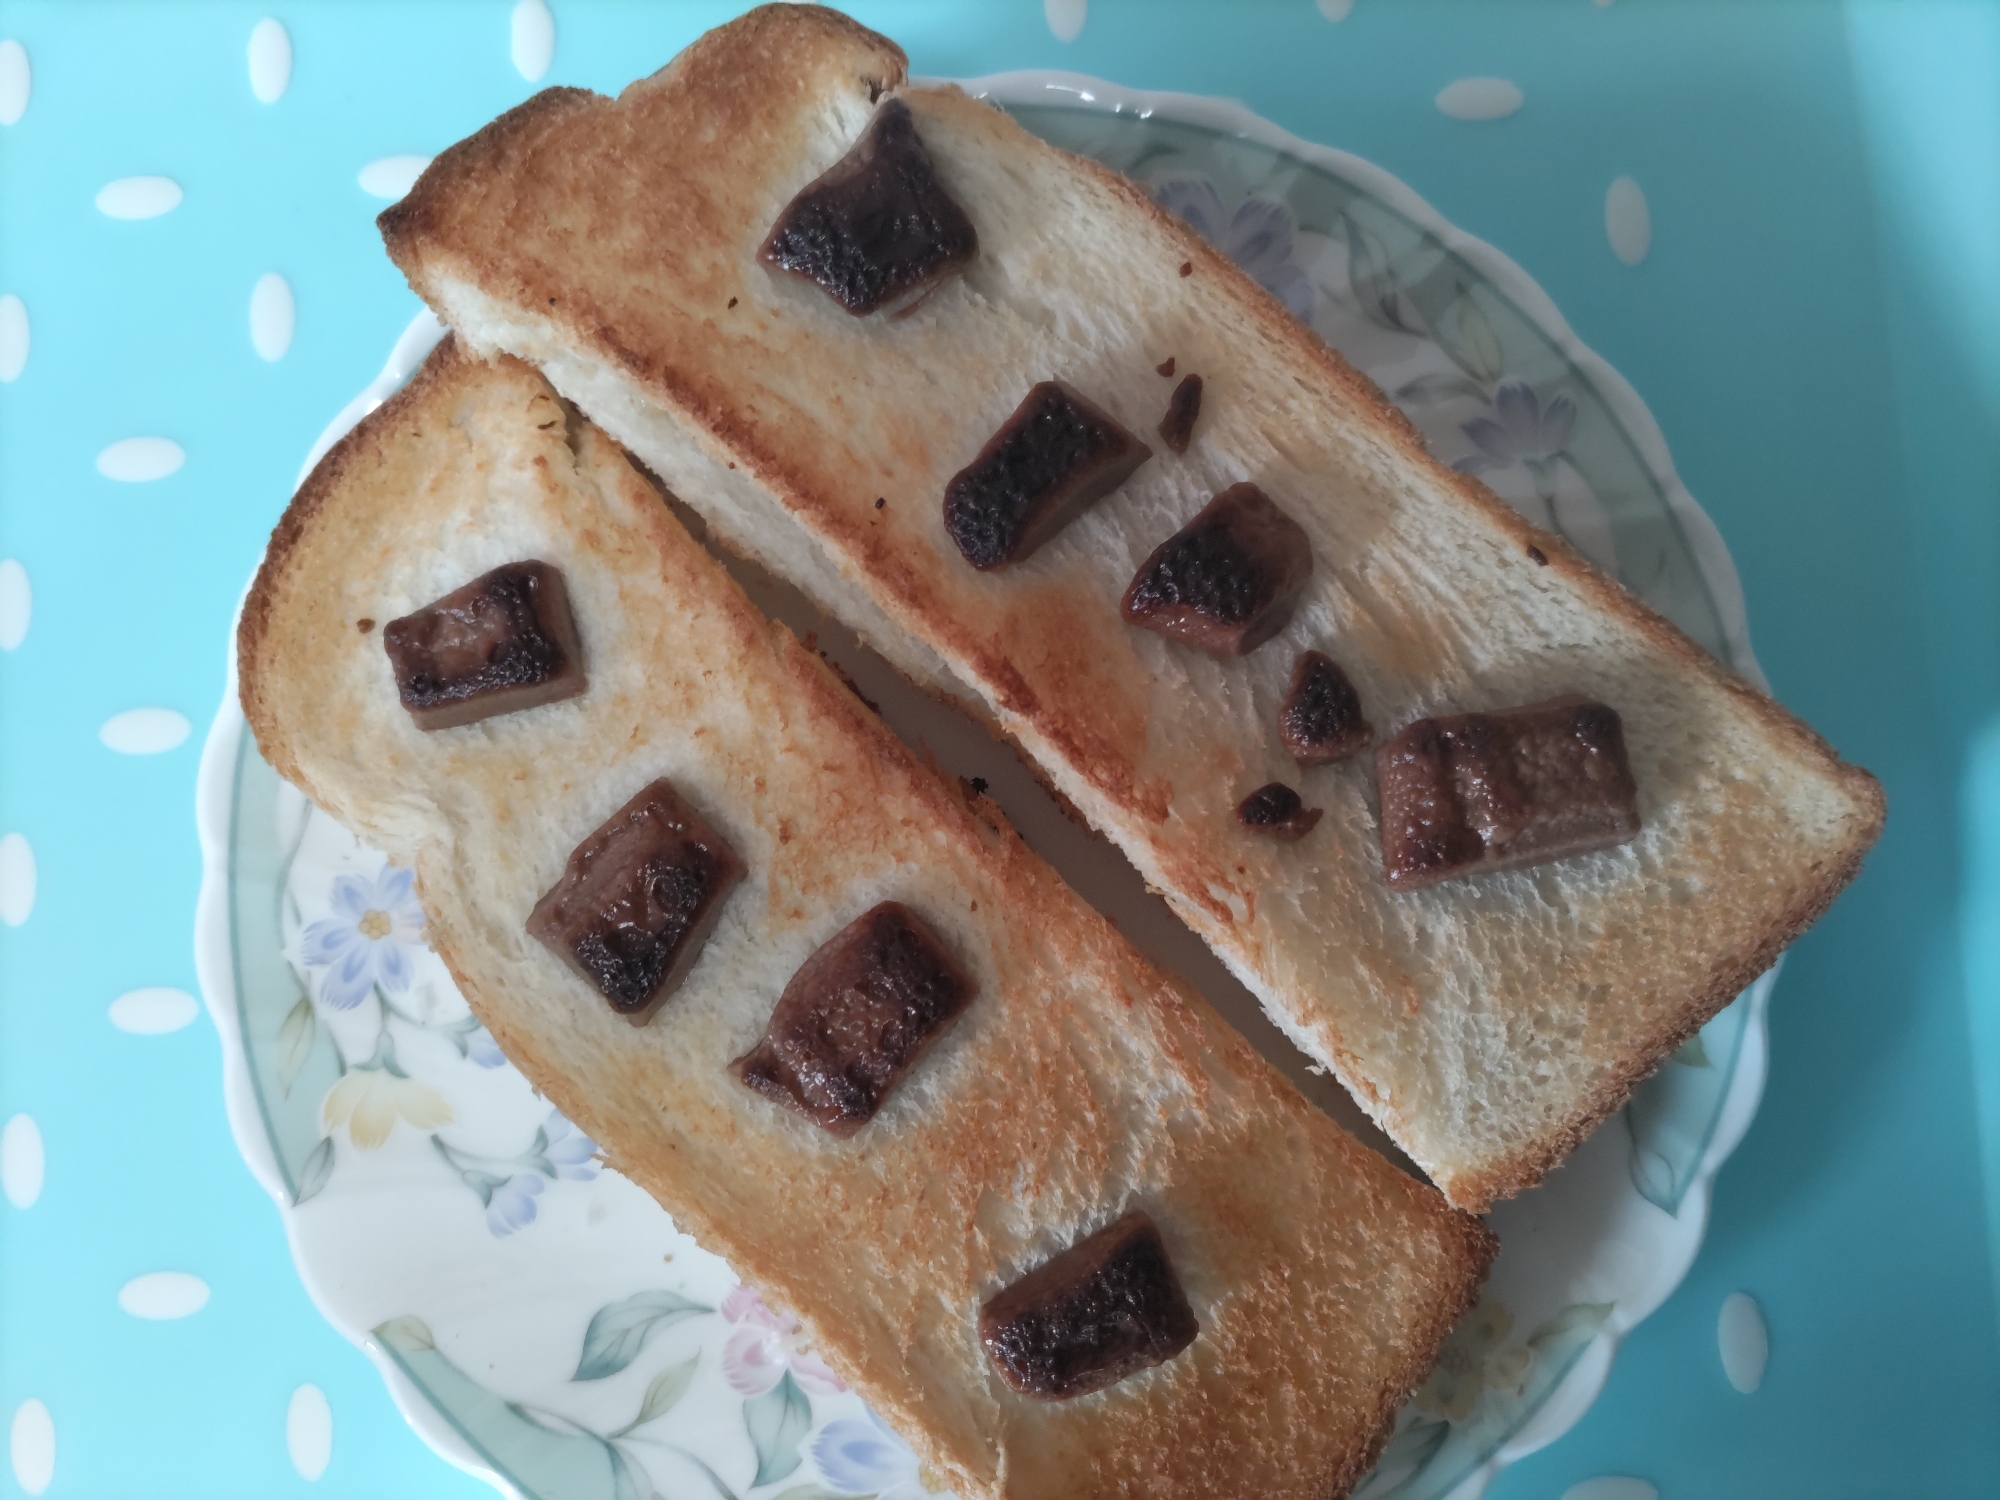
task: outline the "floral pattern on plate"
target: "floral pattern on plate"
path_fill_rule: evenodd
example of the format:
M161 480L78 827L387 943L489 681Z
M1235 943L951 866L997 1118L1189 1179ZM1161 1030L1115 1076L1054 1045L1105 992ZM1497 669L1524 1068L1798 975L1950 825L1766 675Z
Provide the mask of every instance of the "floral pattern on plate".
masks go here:
M239 1146L288 1212L299 1269L337 1324L377 1356L405 1413L440 1453L528 1500L644 1500L657 1495L823 1500L848 1494L919 1500L938 1483L818 1358L800 1328L690 1241L509 1066L426 948L412 882L286 786L256 754L231 696L210 737L200 792L207 872L197 936L204 990L228 1045L227 1091ZM1677 483L1656 428L1630 388L1582 347L1520 269L1447 225L1400 184L1364 162L1298 141L1222 101L1134 93L1061 75L1017 75L973 84L1042 136L1126 171L1379 384L1415 423L1434 453L1568 540L1754 680L1734 574L1712 528ZM1484 1295L1411 1401L1357 1500L1468 1500L1501 1465L1561 1435L1601 1387L1617 1339L1673 1290L1701 1241L1708 1180L1748 1123L1761 1087L1768 976L1706 1027L1545 1185L1494 1210L1503 1250ZM342 416L351 422L410 375L439 333L421 317L399 343L384 376Z

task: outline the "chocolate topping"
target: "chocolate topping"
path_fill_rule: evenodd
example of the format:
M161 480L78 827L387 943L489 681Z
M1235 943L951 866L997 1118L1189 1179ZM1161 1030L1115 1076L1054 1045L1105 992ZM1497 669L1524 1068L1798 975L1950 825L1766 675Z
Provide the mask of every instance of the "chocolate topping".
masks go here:
M994 569L1025 558L1090 505L1119 486L1150 454L1150 449L1064 381L1038 383L968 465L948 482L943 503L944 527L964 557L977 569Z
M586 687L576 630L562 574L546 562L524 561L496 568L417 611L384 625L381 638L396 680L401 701L421 729L434 731L579 695ZM374 624L358 621L364 633Z
M1197 374L1189 374L1177 385L1170 398L1168 409L1158 428L1159 435L1171 452L1178 455L1186 453L1200 408L1203 386L1202 378Z
M997 1370L1015 1391L1046 1399L1067 1399L1099 1390L1141 1370L1170 1360L1192 1343L1200 1330L1152 1219L1136 1210L1052 1258L998 1293L981 1308L979 1336Z
M744 877L745 867L725 840L664 778L647 786L576 848L561 879L540 900L527 920L527 929L606 996L615 1010L635 1024L645 1023L692 969L731 889Z
M1638 833L1640 822L1618 714L1603 704L1572 696L1512 710L1415 721L1376 752L1385 871L1392 886L1411 890L1457 874L1540 862L1622 844Z
M946 192L917 133L909 106L899 98L883 103L850 152L792 199L758 252L767 265L811 280L857 317L885 307L905 310L953 270L971 260L978 250L972 222Z
M818 948L798 970L779 999L760 1043L731 1067L747 1086L795 1109L838 1138L852 1137L875 1113L928 1046L969 1005L977 989L925 925L899 903L885 902L865 913Z
M1272 782L1251 793L1236 808L1238 820L1246 828L1283 842L1294 842L1311 830L1322 817L1322 809L1304 807L1299 793L1283 783Z
M1368 745L1373 729L1363 718L1358 694L1336 662L1317 651L1305 651L1298 657L1278 716L1279 734L1286 747L1301 766L1316 766L1347 757Z
M1312 561L1308 535L1254 484L1238 483L1214 497L1184 528L1158 547L1142 565L1123 596L1122 611L1127 621L1220 656L1243 656L1284 628L1311 573Z

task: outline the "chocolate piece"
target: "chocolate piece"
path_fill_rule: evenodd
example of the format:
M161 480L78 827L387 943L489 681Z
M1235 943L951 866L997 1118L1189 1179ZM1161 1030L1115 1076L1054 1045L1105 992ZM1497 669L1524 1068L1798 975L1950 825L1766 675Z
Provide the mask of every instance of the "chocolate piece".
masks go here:
M1385 868L1390 885L1410 890L1455 875L1540 862L1619 845L1640 831L1635 792L1617 712L1602 704L1573 695L1518 709L1418 720L1379 749L1376 756Z
M1171 452L1179 456L1186 452L1200 410L1203 382L1199 374L1189 374L1177 385L1170 398L1168 409L1158 428L1159 435Z
M1015 1391L1046 1399L1067 1399L1099 1390L1145 1368L1167 1362L1191 1344L1200 1330L1152 1219L1135 1210L1051 1259L998 1293L980 1309L979 1336L997 1370Z
M855 145L825 173L801 190L779 217L758 253L765 264L815 282L851 314L859 316L881 309L906 310L953 270L970 261L978 250L973 223L946 192L917 134L908 104L898 98L881 105Z
M1279 737L1301 766L1315 766L1346 758L1367 745L1373 730L1363 717L1358 695L1340 667L1324 654L1307 650L1298 657L1278 715Z
M1156 373L1163 377L1171 378L1175 372L1176 358L1171 356L1156 367Z
M1118 487L1152 453L1149 448L1065 382L1053 380L1037 384L967 466L955 475L946 487L943 510L945 529L968 562L984 571L1025 558L1094 502Z
M1236 808L1238 820L1245 828L1283 842L1295 842L1313 828L1323 816L1320 808L1305 809L1299 792L1282 783L1273 781L1247 796Z
M1122 599L1122 611L1127 621L1220 656L1242 657L1284 628L1311 573L1312 561L1308 535L1254 484L1240 482L1217 495L1181 530L1155 550L1141 566Z
M575 849L560 880L540 899L527 921L527 929L607 997L614 1010L636 1024L644 1024L691 970L722 910L727 893L743 878L746 868L720 834L664 778L649 784Z
M586 687L576 630L562 573L546 562L526 561L498 567L409 615L390 621L382 630L382 643L391 663L402 704L424 731L453 727L579 695Z
M747 1086L797 1110L837 1138L849 1138L871 1118L929 1045L969 1005L977 989L925 925L899 903L885 901L855 920L817 949L789 981L757 1046L731 1066Z

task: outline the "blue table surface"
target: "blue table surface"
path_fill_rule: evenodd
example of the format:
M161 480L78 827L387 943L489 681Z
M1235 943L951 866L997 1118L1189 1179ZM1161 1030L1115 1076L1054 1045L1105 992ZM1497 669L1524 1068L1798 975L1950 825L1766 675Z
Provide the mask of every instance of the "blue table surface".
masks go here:
M1059 66L1137 85L1235 96L1299 135L1372 158L1519 261L1653 408L1688 486L1714 516L1742 571L1757 648L1779 696L1888 786L1889 829L1854 887L1792 953L1773 1003L1770 1087L1752 1132L1719 1178L1708 1242L1682 1288L1627 1341L1601 1400L1575 1430L1498 1481L1496 1500L1554 1495L1597 1474L1641 1475L1668 1498L2000 1494L2000 1343L1994 1318L2000 1175L2000 353L2000 5L1397 2L1236 4L1096 0L1077 39L1059 41L1036 2L859 5L931 75ZM417 303L382 254L357 170L381 156L433 153L532 91L509 61L510 3L2 3L0 26L32 59L32 104L0 137L0 288L28 307L33 349L21 377L0 387L0 554L25 566L35 602L26 641L0 656L0 831L22 832L37 855L40 894L29 921L0 929L0 1117L30 1113L47 1141L46 1189L30 1209L0 1208L0 1416L34 1396L55 1415L55 1497L475 1496L485 1489L431 1456L399 1419L367 1361L315 1316L293 1272L277 1214L240 1164L223 1119L218 1041L206 1018L166 1036L127 1035L106 1020L111 999L143 985L195 989L189 938L200 871L191 800L201 734L219 702L230 614L313 435L372 374ZM553 82L616 91L735 7L557 0ZM1717 1307L1734 1290L1754 1294L1770 1324L1770 1373L1749 1397L1726 1384L1715 1349ZM326 1391L335 1418L331 1465L314 1487L286 1459L285 1402L307 1380ZM214 1290L197 1316L147 1323L119 1311L116 1291L137 1273L189 1270ZM277 270L296 292L297 338L275 363L253 352L245 312L253 282ZM113 713L140 706L177 709L197 731L159 755L114 755L97 736ZM1635 268L1612 256L1602 223L1606 185L1629 173L1651 202L1652 252ZM135 434L173 437L187 463L152 484L114 484L93 467L106 444ZM261 15L283 20L297 58L288 92L270 106L252 98L245 42ZM112 179L156 172L183 185L183 206L148 222L114 222L92 200ZM1513 79L1526 103L1505 120L1454 121L1432 103L1441 87L1467 75Z

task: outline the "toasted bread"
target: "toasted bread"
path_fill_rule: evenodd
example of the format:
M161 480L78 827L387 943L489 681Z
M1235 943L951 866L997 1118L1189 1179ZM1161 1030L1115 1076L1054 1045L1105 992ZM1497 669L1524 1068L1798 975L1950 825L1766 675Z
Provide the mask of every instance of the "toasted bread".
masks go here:
M1000 112L950 87L910 87L896 46L819 7L770 6L720 28L617 98L548 90L442 154L380 226L409 282L472 347L524 356L701 511L722 543L790 579L922 685L980 706L1205 938L1306 1052L1327 1066L1455 1203L1475 1210L1533 1183L1820 914L1856 872L1884 817L1879 785L1560 542L1528 525L1475 480L1444 469L1378 391L1220 255L1116 174L1038 142ZM1293 661L1308 648L1335 656L1382 737L1428 715L1502 709L1580 692L1622 715L1643 830L1621 848L1399 892L1385 878L1369 756L1302 771L1285 751L1275 720ZM847 151L887 93L907 101L935 169L976 226L979 258L906 317L851 317L813 288L758 264L757 246L793 195ZM1200 423L1184 458L1162 454L1021 565L987 575L965 565L940 524L941 493L1036 381L1065 379L1135 432L1150 431L1166 399L1154 366L1168 355L1206 381ZM1121 622L1119 596L1140 561L1220 489L1255 482L1308 532L1315 571L1289 627L1242 661L1217 661ZM1279 779L1325 813L1312 834L1282 847L1238 826L1232 811L1245 793Z
M431 940L510 1059L693 1235L802 1321L822 1353L962 1496L1329 1496L1359 1478L1484 1274L1495 1246L1483 1226L1337 1129L1183 986L1155 971L1016 837L984 799L945 787L809 649L762 616L611 439L569 410L529 365L472 360L447 340L411 383L323 458L280 522L239 626L240 697L262 753L321 806L396 859L414 862ZM842 1139L743 1084L730 1065L756 1045L785 986L816 947L881 900L906 902L962 965L977 994L866 1125ZM636 792L663 776L719 831L748 869L682 986L643 1028L631 1025L525 926L578 844ZM1047 1402L1010 1389L979 1344L980 1305L1025 1272L1135 1208L1156 1221L1200 1330L1178 1356L1088 1396ZM581 696L428 733L404 709L375 623L404 615L492 568L532 557L565 578L589 685Z

